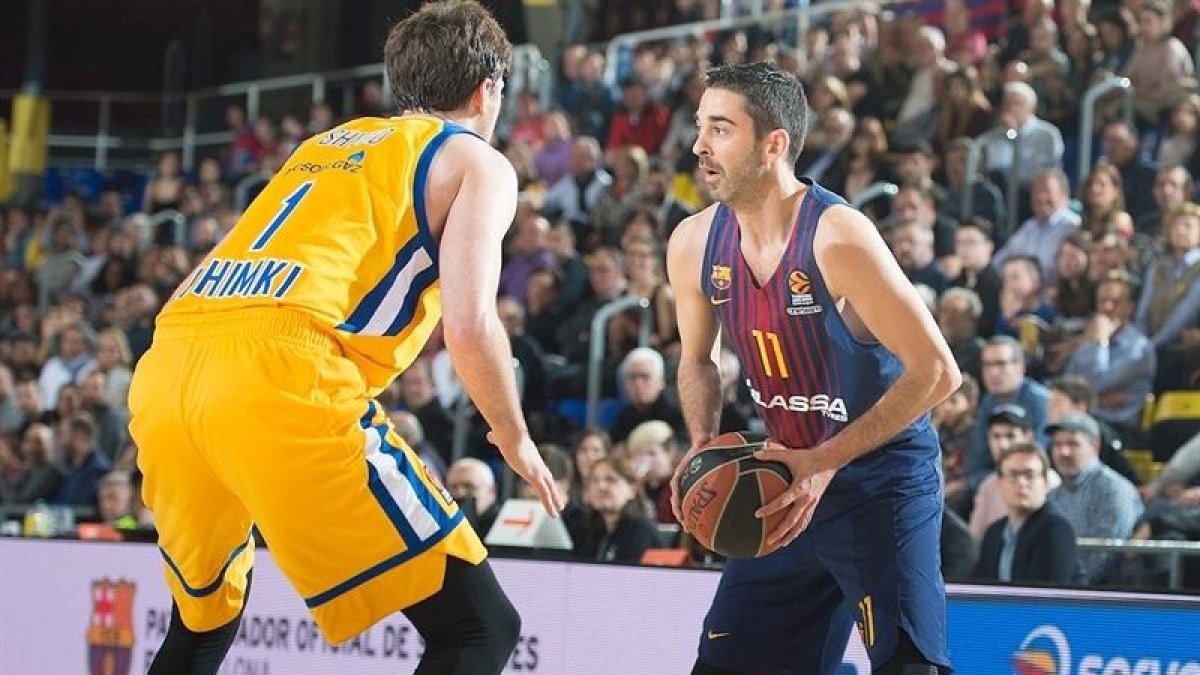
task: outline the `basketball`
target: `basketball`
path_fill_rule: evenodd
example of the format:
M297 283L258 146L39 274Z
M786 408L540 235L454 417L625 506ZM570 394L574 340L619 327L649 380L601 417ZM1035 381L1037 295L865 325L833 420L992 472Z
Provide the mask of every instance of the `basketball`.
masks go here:
M761 556L767 551L767 537L787 514L786 509L766 518L756 517L755 512L787 489L793 479L789 470L782 462L756 460L754 453L766 447L765 435L746 432L731 432L715 437L691 460L680 478L681 510L684 529L695 537L704 547L728 558L745 558Z

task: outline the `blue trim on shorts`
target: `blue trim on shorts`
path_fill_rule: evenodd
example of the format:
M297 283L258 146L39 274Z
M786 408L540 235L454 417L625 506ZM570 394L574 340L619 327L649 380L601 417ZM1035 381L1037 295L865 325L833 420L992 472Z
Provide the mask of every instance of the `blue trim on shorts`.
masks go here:
M165 550L160 546L159 551L168 566L175 575L186 593L193 597L200 598L210 595L220 588L229 567L234 561L248 546L250 542L249 534L246 540L232 551L219 571L215 580L211 583L201 588L194 588L187 583L178 567Z
M305 599L306 606L311 609L318 607L399 566L427 550L438 543L454 530L454 527L447 527L425 542L426 546L421 549L410 549L373 566L330 589L317 595ZM449 521L456 527L464 517L461 510Z

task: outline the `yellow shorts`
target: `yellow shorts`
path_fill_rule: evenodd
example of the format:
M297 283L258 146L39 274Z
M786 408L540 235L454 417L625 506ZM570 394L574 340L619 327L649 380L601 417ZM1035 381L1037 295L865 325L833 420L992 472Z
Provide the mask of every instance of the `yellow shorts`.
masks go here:
M210 630L231 621L242 608L247 573L253 564L252 525L258 528L283 572L304 599L328 641L336 643L354 636L382 618L431 596L441 588L447 554L475 564L484 559L486 550L449 495L393 430L382 407L367 397L363 378L335 341L302 313L281 309L261 309L182 318L160 317L152 347L138 364L130 390L131 433L139 449L138 464L144 474L143 498L155 517L168 583L185 624L194 631Z

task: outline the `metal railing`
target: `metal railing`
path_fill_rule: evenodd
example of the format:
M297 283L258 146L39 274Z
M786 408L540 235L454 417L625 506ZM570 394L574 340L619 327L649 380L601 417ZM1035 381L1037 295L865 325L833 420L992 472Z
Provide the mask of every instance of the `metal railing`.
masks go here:
M634 308L639 308L643 314L639 339L639 344L644 347L648 342L650 332L649 327L652 317L650 310L650 303L647 299L634 296L625 296L602 306L594 315L591 323L587 383L586 418L586 428L593 428L597 421L602 385L602 374L605 350L608 343L606 331L609 320L614 316L624 311Z
M810 0L801 0L796 8L769 12L757 11L745 16L726 16L723 7L722 18L680 24L659 28L622 34L615 37L609 42L606 51L606 68L603 81L610 87L616 87L618 83L618 65L622 49L632 49L643 43L662 41L753 26L787 26L794 23L797 39L801 43L813 22L840 12L861 10L864 3L847 0L828 0L813 6ZM877 4L884 6L898 2L898 0L888 0Z
M1160 556L1168 556L1168 584L1170 589L1177 590L1183 586L1183 556L1200 556L1200 542L1167 541L1155 540L1134 540L1080 537L1077 540L1077 545L1081 550L1085 550Z
M973 214L974 184L982 174L981 167L985 146L992 141L1003 139L1012 144L1012 159L1006 174L1007 184L1005 189L1007 218L1006 231L1010 233L1016 230L1018 214L1017 201L1020 194L1020 171L1023 165L1023 159L1020 151L1020 135L1016 129L996 127L970 140L967 153L961 211L960 215L963 220L969 219ZM996 222L998 228L1002 225Z
M48 138L49 149L91 149L91 168L106 170L113 164L111 151L119 149L149 153L178 150L185 170L195 167L197 148L225 145L233 139L233 133L228 130L201 130L202 105L225 99L243 104L249 121L257 119L262 111L263 102L270 94L289 90L306 89L310 104L325 103L334 86L341 85L341 100L334 108L342 117L353 113L357 84L373 81L382 82L386 100L390 100L383 63L374 63L351 68L246 81L195 90L184 94L135 94L105 91L47 91L42 95L53 103L93 103L96 107L94 133L51 133ZM152 105L162 107L184 105L182 135L160 136L144 133L121 133L113 129L113 106L119 104ZM545 106L550 102L552 81L550 65L534 44L515 46L513 72L507 85L510 92L533 88ZM510 118L515 108L515 96L506 96L504 115ZM14 98L19 92L15 90L0 90L0 101Z
M893 183L887 182L876 182L866 186L856 194L851 204L855 209L859 209L866 204L878 198L885 197L890 199L895 197L899 191L899 186Z
M1124 98L1124 112L1126 119L1132 119L1132 99L1134 92L1131 81L1127 77L1115 76L1090 86L1084 94L1080 111L1080 142L1077 180L1082 182L1090 170L1091 166L1095 111L1099 99L1115 90L1121 91Z

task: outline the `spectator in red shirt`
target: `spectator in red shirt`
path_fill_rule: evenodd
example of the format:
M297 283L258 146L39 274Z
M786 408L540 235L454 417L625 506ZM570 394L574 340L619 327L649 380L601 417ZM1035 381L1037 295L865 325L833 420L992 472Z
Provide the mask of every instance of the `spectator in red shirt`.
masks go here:
M608 137L607 148L611 149L626 145L638 145L650 155L656 155L668 131L671 113L665 106L650 99L645 86L640 80L632 78L625 81L622 86L622 109L613 116Z

